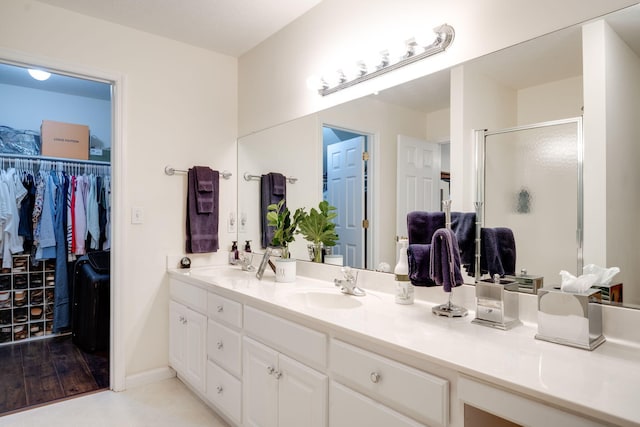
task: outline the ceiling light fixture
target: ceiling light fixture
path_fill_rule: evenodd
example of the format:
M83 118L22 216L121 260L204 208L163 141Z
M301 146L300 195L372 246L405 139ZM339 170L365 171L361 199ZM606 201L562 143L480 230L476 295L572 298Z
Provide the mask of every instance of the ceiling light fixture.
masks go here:
M44 81L48 79L52 75L49 72L37 69L28 69L28 72L31 76L33 78L40 81Z
M441 52L445 51L452 42L455 34L453 27L447 24L444 24L433 29L437 37L429 45L417 38L412 38L398 45L382 51L376 57L357 61L353 65L339 69L321 77L310 77L308 83L312 89L317 90L320 95L325 96L360 83ZM356 69L356 73L348 73L344 71Z

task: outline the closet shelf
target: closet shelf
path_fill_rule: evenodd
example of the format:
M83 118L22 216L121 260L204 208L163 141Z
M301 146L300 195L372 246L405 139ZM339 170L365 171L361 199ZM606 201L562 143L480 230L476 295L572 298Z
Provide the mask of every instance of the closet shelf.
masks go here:
M42 156L24 155L8 153L0 153L0 160L16 160L23 159L29 161L37 162L42 161L49 161L53 163L70 163L87 164L103 166L110 166L111 162L91 160L76 159Z

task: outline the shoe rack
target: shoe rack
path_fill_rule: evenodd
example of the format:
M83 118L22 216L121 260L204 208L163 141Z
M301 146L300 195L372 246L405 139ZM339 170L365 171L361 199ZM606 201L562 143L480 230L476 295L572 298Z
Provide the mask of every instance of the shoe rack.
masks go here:
M0 269L0 345L33 338L37 338L52 334L53 322L55 271L55 260L38 261L33 264L30 255L13 255L12 260L12 267Z

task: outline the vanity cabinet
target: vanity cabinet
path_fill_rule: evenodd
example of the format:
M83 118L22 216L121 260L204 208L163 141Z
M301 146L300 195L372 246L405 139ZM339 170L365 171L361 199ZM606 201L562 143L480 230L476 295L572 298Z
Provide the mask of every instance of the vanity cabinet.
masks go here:
M205 392L205 368L206 354L205 350L206 330L206 316L191 309L186 306L175 301L170 301L169 350L169 361L172 368L191 385L200 392Z
M535 427L560 426L567 427L603 427L605 424L549 406L540 402L534 401L519 395L467 377L461 377L458 381L458 398L468 406L474 407L473 412L479 410L504 419L499 422L493 421L491 425L519 425ZM479 417L465 417L465 427L483 427L487 425L480 422ZM506 420L515 424L510 424Z
M243 421L245 426L314 427L327 427L327 407L328 379L326 375L307 365L322 366L326 360L326 335L281 318L247 306L244 313L245 323L245 332L250 336L243 337Z
M332 339L330 349L330 370L334 379L347 386L389 407L430 426L447 426L449 411L449 381L443 379L336 339ZM379 420L399 415L364 398L332 385L331 392L343 397L331 396L331 411L337 409L340 417L344 414L357 421L360 416L364 416L374 406L380 414ZM362 409L357 413L342 407L345 396L356 404L354 408ZM419 425L406 420L397 425ZM335 425L345 425L346 420L341 419ZM332 427L334 417L332 412Z
M397 412L384 405L379 402L352 390L336 382L331 381L329 410L331 427L350 427L358 425L370 427L424 427L424 425Z
M241 408L242 396L242 304L211 292L207 296L207 315L208 319L207 330L207 399L230 419L236 425L241 425L242 412Z

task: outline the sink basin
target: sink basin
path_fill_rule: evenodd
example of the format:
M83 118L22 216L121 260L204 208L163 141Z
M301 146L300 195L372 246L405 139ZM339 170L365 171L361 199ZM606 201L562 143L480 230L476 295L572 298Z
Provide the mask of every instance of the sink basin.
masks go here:
M321 309L353 309L361 306L362 302L356 297L343 294L336 290L335 292L325 291L314 291L310 290L297 292L289 296L288 300L296 304L300 304L310 308Z

